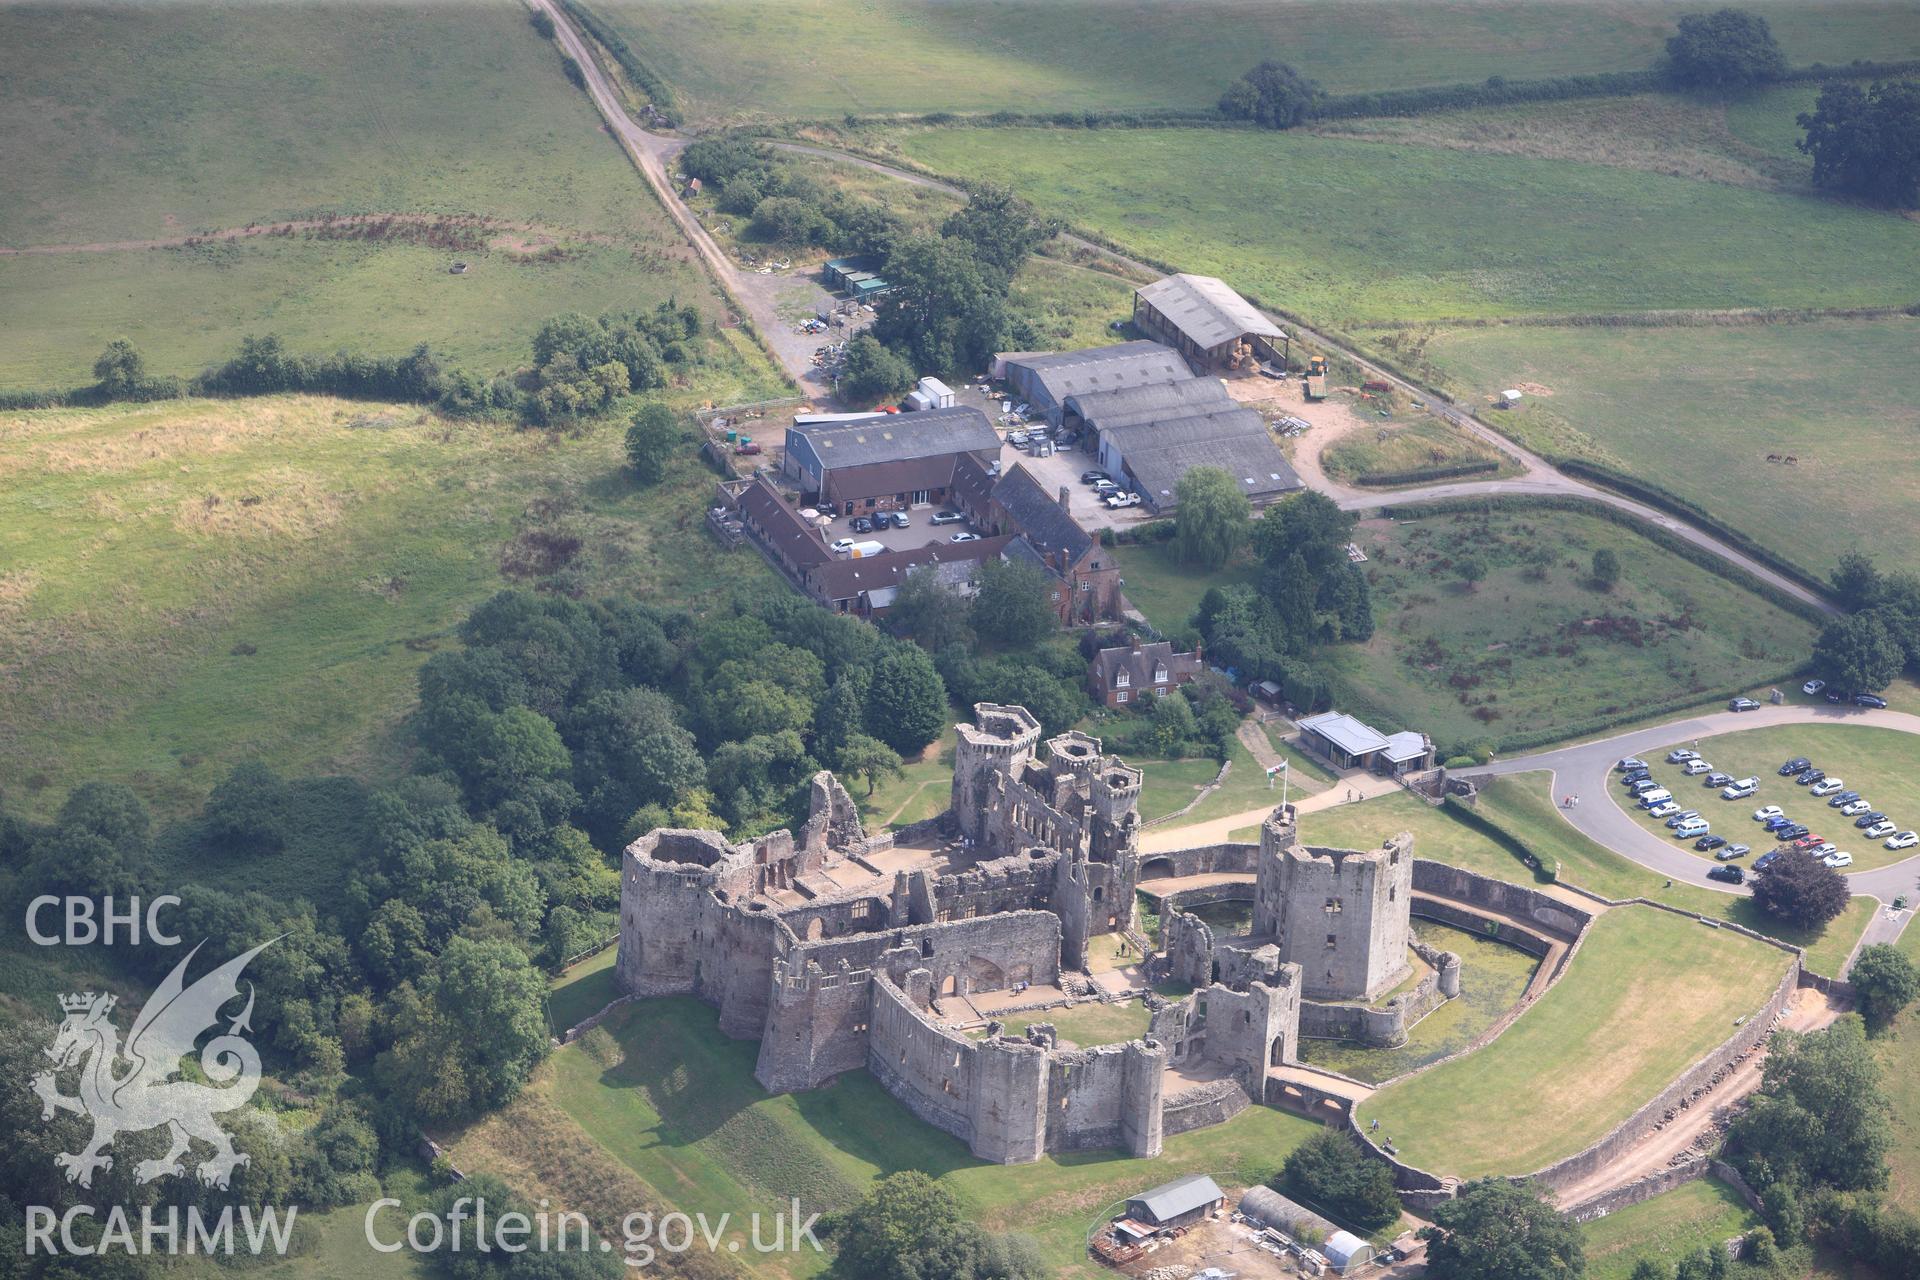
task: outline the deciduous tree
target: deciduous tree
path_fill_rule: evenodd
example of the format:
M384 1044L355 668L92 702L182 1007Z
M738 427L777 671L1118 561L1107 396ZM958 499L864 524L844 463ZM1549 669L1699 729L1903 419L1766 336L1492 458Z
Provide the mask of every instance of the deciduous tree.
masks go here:
M1888 1026L1920 993L1920 971L1897 947L1883 943L1863 947L1855 958L1847 977L1861 1002L1869 1027L1877 1030Z
M977 580L977 592L969 610L972 627L981 635L1014 646L1030 646L1053 629L1059 619L1048 599L1050 584L1047 574L1031 561L990 559L981 564Z
M633 418L625 436L625 451L630 469L641 485L651 486L663 479L667 465L684 437L677 417L669 407L657 401L642 406Z
M1870 611L1836 621L1828 625L1816 640L1813 653L1813 663L1830 684L1845 692L1876 692L1885 688L1899 674L1907 655L1880 617Z
M1849 898L1844 876L1817 859L1794 852L1777 859L1755 882L1753 892L1754 903L1768 914L1799 928L1816 930L1845 911Z
M1434 1227L1422 1229L1429 1239L1428 1274L1435 1280L1576 1280L1584 1274L1584 1253L1579 1228L1550 1204L1537 1184L1488 1178L1466 1184L1455 1199L1443 1202L1433 1212Z
M1814 185L1840 191L1901 209L1920 206L1920 81L1904 80L1863 90L1855 84L1837 81L1824 85L1814 111L1797 116L1804 135L1797 148L1812 157Z
M1679 19L1677 33L1666 42L1670 71L1675 82L1683 87L1723 93L1749 90L1784 75L1788 64L1764 17L1730 7L1708 13L1684 15Z
M928 654L913 645L896 642L878 661L866 700L866 731L904 756L916 755L947 728L948 711L945 687Z
M1176 484L1175 546L1182 562L1209 572L1219 569L1243 545L1250 533L1251 503L1228 472L1218 467L1202 466L1188 469Z

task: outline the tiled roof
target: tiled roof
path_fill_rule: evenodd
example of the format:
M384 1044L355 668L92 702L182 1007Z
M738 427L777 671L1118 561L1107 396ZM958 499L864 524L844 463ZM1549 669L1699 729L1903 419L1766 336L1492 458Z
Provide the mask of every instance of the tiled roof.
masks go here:
M1048 493L1032 475L1017 464L1001 478L992 491L993 500L1043 556L1064 550L1067 564L1075 563L1093 544L1093 537L1078 525L1060 504L1056 495Z

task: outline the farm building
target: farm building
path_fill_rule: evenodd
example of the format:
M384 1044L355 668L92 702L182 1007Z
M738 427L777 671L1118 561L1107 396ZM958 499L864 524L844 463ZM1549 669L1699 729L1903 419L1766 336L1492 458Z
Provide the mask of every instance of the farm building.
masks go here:
M1396 777L1408 773L1425 771L1433 766L1434 744L1422 733L1407 731L1386 735L1346 713L1330 711L1298 720L1304 743L1309 749L1341 768L1361 768Z
M1168 514L1176 507L1178 481L1192 468L1206 466L1224 470L1254 505L1263 505L1305 487L1271 438L1258 412L1237 407L1230 410L1114 428L1102 434L1099 453L1104 469L1140 494L1147 507L1157 514Z
M1182 273L1169 276L1135 290L1133 320L1140 330L1204 365L1217 368L1233 367L1239 347L1253 358L1285 362L1289 343L1287 335L1248 301L1217 278Z
M1207 1217L1224 1202L1225 1195L1211 1177L1203 1174L1191 1174L1147 1191L1126 1201L1124 1218L1159 1231L1190 1225Z
M1074 394L1183 381L1193 378L1193 373L1179 353L1157 342L1137 341L1067 352L1005 354L996 359L994 374L1009 381L1017 398L1027 403L1033 416L1044 416L1051 424L1059 425L1065 400Z
M1089 689L1096 702L1109 707L1116 707L1164 696L1172 690L1192 681L1203 667L1199 653L1176 653L1169 641L1106 648L1099 651L1089 665Z
M1301 1245L1321 1254L1332 1270L1339 1274L1364 1266L1373 1260L1373 1247L1365 1240L1341 1229L1332 1222L1265 1186L1255 1186L1245 1191L1238 1204L1238 1212L1252 1223L1281 1233Z
M909 414L878 414L797 422L787 430L784 475L802 491L808 501L847 515L885 509L900 509L947 502L958 460L970 456L984 466L997 459L1001 443L983 413L973 407L950 407Z
M966 543L931 542L919 548L895 551L858 559L831 557L807 570L801 586L817 602L834 611L870 617L884 615L909 575L934 571L942 581L969 596L980 564L1000 556L1015 539L1003 536Z
M827 287L855 300L863 300L886 292L891 286L877 274L884 264L882 255L866 254L833 259L824 264L822 271Z
M993 484L986 509L976 521L998 535L1016 535L1004 554L1010 559L1027 559L1037 564L1049 577L1050 602L1063 623L1072 626L1116 615L1120 604L1120 581L1118 560L1069 515L1067 491L1052 495L1022 467L1016 464Z

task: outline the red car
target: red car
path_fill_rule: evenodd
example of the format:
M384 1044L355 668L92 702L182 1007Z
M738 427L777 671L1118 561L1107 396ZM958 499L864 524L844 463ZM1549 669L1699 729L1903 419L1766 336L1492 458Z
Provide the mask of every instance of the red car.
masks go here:
M763 446L757 442L747 442L736 445L735 450L736 455L758 455L763 453Z
M1825 842L1824 837L1818 834L1811 833L1793 842L1793 847L1803 851L1814 847Z

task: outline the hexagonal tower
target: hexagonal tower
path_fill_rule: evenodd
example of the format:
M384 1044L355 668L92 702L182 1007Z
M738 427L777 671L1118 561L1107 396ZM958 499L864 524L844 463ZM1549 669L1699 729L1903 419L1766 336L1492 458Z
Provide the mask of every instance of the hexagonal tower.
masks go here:
M988 828L986 813L992 774L1031 758L1040 734L1040 723L1023 707L978 702L974 709L975 723L956 725L957 740L951 806L961 834L976 843L984 841Z
M1100 740L1077 730L1071 730L1047 740L1048 764L1054 775L1067 774L1072 776L1079 792L1086 795L1093 774L1099 768L1102 758L1102 745Z
M1253 932L1274 939L1283 961L1301 965L1307 998L1327 1000L1372 1000L1405 977L1410 970L1413 837L1404 831L1370 852L1302 846L1296 839L1292 813L1278 810L1262 825Z

